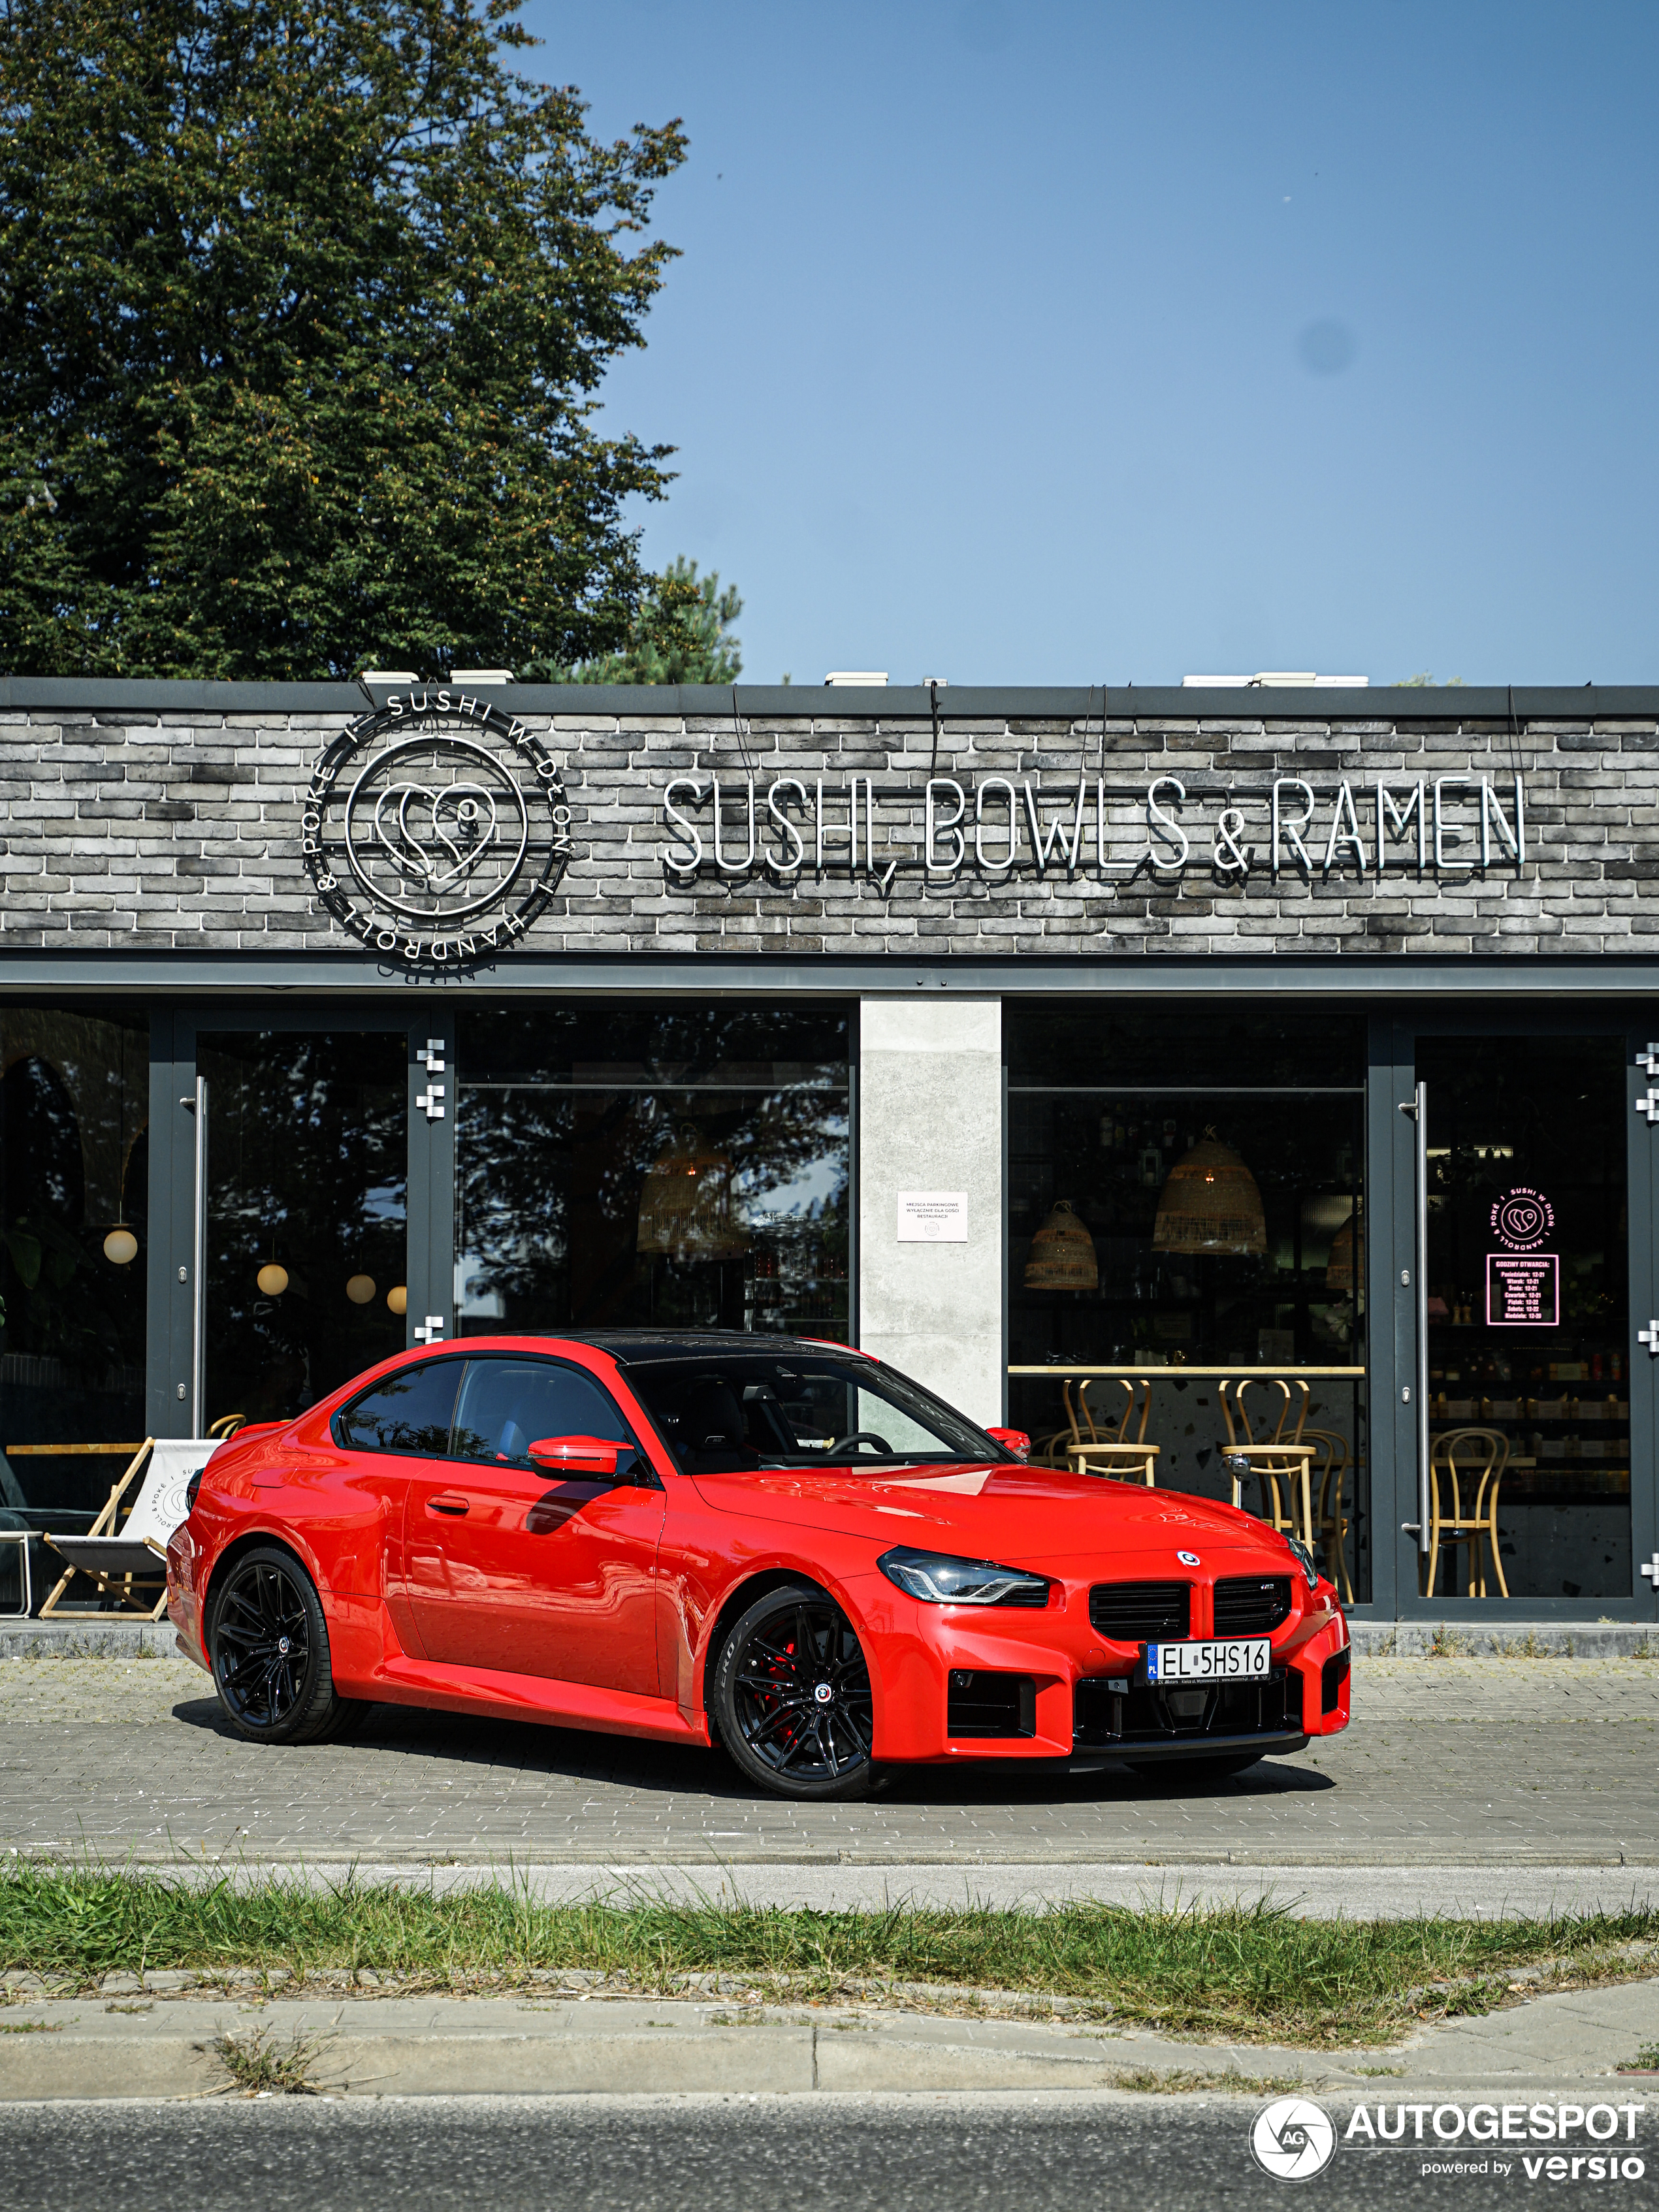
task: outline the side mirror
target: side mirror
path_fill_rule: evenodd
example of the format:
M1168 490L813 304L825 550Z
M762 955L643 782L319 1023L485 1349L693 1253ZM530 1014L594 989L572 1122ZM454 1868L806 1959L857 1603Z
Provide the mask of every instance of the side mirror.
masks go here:
M990 1427L985 1431L992 1439L1012 1453L1018 1460L1028 1461L1030 1449L1030 1436L1026 1432L1003 1427Z
M550 1473L576 1475L593 1475L614 1480L623 1447L617 1443L586 1436L549 1437L531 1443L527 1455L537 1467Z

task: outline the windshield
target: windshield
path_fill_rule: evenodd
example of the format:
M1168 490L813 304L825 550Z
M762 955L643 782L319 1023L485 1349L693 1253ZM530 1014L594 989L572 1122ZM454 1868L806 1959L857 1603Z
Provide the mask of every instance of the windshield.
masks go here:
M1006 1461L1012 1456L964 1418L894 1370L833 1354L742 1351L630 1365L627 1376L684 1472L692 1474L793 1468L890 1466L897 1463Z

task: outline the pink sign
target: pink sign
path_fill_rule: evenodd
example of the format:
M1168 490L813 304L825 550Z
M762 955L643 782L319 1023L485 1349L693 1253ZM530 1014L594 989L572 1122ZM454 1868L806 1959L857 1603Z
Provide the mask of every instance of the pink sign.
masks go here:
M1554 1328L1559 1326L1559 1255L1540 1253L1524 1255L1511 1253L1489 1253L1486 1266L1486 1318L1488 1326Z

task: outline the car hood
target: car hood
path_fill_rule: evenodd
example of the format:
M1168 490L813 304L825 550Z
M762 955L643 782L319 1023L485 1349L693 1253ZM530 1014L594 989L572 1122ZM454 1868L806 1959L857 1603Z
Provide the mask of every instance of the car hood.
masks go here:
M1162 1554L1173 1567L1176 1550L1197 1547L1256 1551L1281 1565L1285 1547L1261 1522L1230 1506L1194 1497L1023 1464L902 1467L878 1474L848 1469L761 1471L697 1475L695 1486L711 1509L746 1517L870 1538L884 1545L905 1544L1035 1566L1068 1557L1103 1552Z

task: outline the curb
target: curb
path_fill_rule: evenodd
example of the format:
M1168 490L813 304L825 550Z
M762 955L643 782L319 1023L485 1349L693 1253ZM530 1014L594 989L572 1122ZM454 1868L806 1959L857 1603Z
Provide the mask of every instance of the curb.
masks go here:
M1577 1622L1510 1620L1491 1626L1461 1620L1451 1623L1350 1621L1351 1644L1356 1657L1431 1658L1508 1656L1520 1658L1546 1656L1604 1659L1659 1655L1659 1628L1638 1622Z
M0 2103L253 2096L265 2082L333 2097L709 2094L764 2094L1205 2089L1261 2094L1293 2082L1366 2094L1382 2057L1392 2100L1414 2081L1503 2081L1505 2096L1596 2079L1615 2084L1614 2069L1633 2055L1639 2021L1650 2019L1659 1985L1649 1981L1540 2000L1481 2019L1451 2021L1385 2049L1328 2054L1280 2046L1184 2042L1153 2033L1118 2033L1079 2021L984 2018L970 2008L947 2014L889 2008L599 1998L556 1990L512 1998L324 1996L319 2001L125 1997L27 2002L9 2008L0 2046Z

